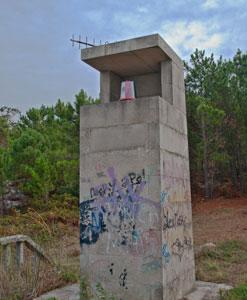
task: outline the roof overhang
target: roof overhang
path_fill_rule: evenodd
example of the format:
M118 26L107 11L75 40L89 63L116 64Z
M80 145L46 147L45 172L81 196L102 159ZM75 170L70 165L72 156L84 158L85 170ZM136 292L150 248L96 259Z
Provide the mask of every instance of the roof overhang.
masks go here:
M157 34L147 36L103 45L86 48L81 50L81 60L101 72L106 71L111 71L121 76L132 76L160 71L160 62L165 61L169 59L173 60L178 64L182 64L182 61L163 39Z

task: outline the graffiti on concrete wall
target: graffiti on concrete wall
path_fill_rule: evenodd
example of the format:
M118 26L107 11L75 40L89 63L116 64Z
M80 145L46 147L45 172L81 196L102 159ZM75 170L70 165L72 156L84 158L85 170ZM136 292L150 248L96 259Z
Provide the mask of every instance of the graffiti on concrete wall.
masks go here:
M121 274L119 276L119 285L124 288L127 289L128 289L127 284L127 274L128 276L127 271L127 269L125 268Z
M80 233L81 244L89 244L97 242L98 239L100 234L106 231L106 225L104 222L104 209L99 210L95 207L91 204L93 204L93 200L87 200L89 201L85 201L80 204L80 229L81 235Z
M128 289L127 282L127 274L128 276L127 270L125 267L121 272L118 277L118 282L121 288L122 287L126 289ZM114 269L114 263L111 263L109 267L108 265L109 271L111 276L115 276L115 272L116 273Z
M114 263L111 263L109 267L109 271L112 276L114 272Z
M169 263L170 261L171 254L170 253L167 243L164 243L162 249L162 256L164 257L165 261L165 263Z
M185 213L178 208L176 210L171 203L172 191L168 188L161 191L159 201L153 201L143 196L148 182L152 176L158 176L166 181L165 186L177 186L179 178L171 178L167 184L168 177L163 175L158 171L143 169L139 172L130 172L125 176L118 178L114 168L112 167L103 170L100 166L97 170L97 177L106 182L98 185L92 186L88 189L89 193L85 200L80 203L80 242L83 247L84 244L91 245L96 244L102 234L104 234L105 253L110 253L114 249L119 249L134 256L142 255L151 258L147 262L143 263L142 268L145 272L155 270L160 267L160 261L154 261L152 257L158 257L161 253L165 264L169 264L173 256L178 258L181 261L185 251L192 249L192 240L183 234L181 239L175 236L175 240L161 241L161 236L159 230L153 230L151 224L157 229L156 225L162 223L162 228L163 232L180 228L185 230L190 224ZM116 274L120 285L125 288L127 287L127 272L125 268L120 274ZM114 263L108 267L110 275L114 275ZM145 211L141 209L146 206ZM159 251L161 243L163 245ZM89 180L85 181L90 184ZM149 207L153 209L147 209Z
M175 241L172 245L172 253L177 256L178 256L180 261L182 260L183 255L186 249L187 250L191 250L192 248L192 239L189 237L184 236L184 238L182 240L178 238Z
M110 182L95 186L90 188L90 199L80 202L80 240L81 244L95 244L101 234L108 231L110 226L113 229L118 237L116 242L114 240L116 246L126 245L130 243L134 243L138 240L140 235L136 226L136 219L141 205L148 204L155 206L155 203L148 199L142 196L142 194L146 184L144 172L140 174L132 172L118 180L113 167L107 169L107 174Z
M172 212L168 209L164 209L163 224L163 230L165 231L169 229L175 228L181 226L185 227L187 223L187 216L181 213L181 214L176 211L177 212Z
M168 192L162 191L161 190L160 197L160 201L163 205L168 199Z
M191 224L188 220L188 218L184 211L182 214L178 209L174 209L170 204L164 206L163 211L162 229L164 234L172 230L180 228L181 238L176 237L176 231L171 235L176 238L172 242L171 238L163 244L162 250L162 254L165 259L164 260L166 264L170 262L170 259L174 256L178 257L181 262L184 252L192 249L192 239L186 235L187 229L190 228Z
M175 204L181 201L183 202L190 201L190 193L189 174L188 170L187 161L183 160L181 161L172 160L170 161L163 161L163 172L162 176L163 188L167 191L169 200L163 202L162 227L164 234L168 233L170 231L175 230L172 234L173 239L169 238L166 242L169 253L171 258L175 259L177 257L180 262L181 262L184 255L186 252L186 258L188 253L192 248L192 240L188 231L186 230L190 229L191 223L190 217L188 214L188 206L184 205L183 207ZM165 260L164 259L165 263L169 263L169 260Z

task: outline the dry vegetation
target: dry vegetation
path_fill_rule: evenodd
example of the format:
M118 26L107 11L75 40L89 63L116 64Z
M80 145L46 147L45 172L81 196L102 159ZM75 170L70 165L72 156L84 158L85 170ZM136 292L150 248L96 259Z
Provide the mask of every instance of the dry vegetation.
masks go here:
M79 281L79 245L78 212L76 206L71 205L71 201L67 199L66 201L60 202L55 201L51 204L47 204L38 212L34 209L28 209L23 213L13 210L10 216L1 217L0 222L0 236L5 236L19 234L24 234L29 236L37 243L42 246L48 256L52 258L58 268L51 267L40 260L34 269L33 260L33 254L27 249L25 249L25 265L19 273L15 268L14 260L11 268L8 272L4 272L2 264L0 264L0 300L17 300L32 299L36 296L50 290L70 283Z
M32 257L29 253L28 260L25 264L21 270L17 270L13 264L6 272L2 267L0 273L0 299L5 300L14 300L33 299L40 293L45 290L64 283L62 279L53 268L49 266L44 264L40 261L35 264L35 268L32 262Z

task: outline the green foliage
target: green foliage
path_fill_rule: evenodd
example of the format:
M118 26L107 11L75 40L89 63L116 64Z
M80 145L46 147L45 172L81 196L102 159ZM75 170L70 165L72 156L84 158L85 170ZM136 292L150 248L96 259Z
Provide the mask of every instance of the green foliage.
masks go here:
M19 110L5 106L1 106L3 107L0 107L0 147L5 147L8 145L8 141L10 137L12 131L14 132L15 127L16 123L14 120L15 117L20 114Z
M81 278L80 281L80 300L90 300L91 298L89 286L89 284L86 278Z
M243 241L244 242L234 240L230 240L228 241L224 241L226 242L220 244L218 250L222 258L228 262L231 263L237 262L242 263L243 261L247 261L247 243Z
M53 190L53 185L51 179L52 174L52 170L47 154L49 150L49 142L45 135L43 135L35 129L27 128L22 131L21 135L12 142L9 150L8 173L10 178L17 181L18 179L20 182L20 186L24 193L29 195L47 199L50 191Z
M13 125L10 118L15 110L3 108L0 112L5 113L4 116L0 116L0 183L0 193L4 188L4 182L8 180L14 182L19 189L31 199L31 202L37 199L48 200L53 195L69 195L78 199L79 193L79 117L81 105L92 105L100 102L88 96L82 89L75 97L75 101L73 104L64 102L59 99L55 105L51 107L42 106L39 108L31 108L25 115L21 116L17 123Z
M78 282L78 275L70 270L63 270L61 274L61 276L62 280L66 283L74 283Z
M4 211L4 209L3 196L6 190L6 186L7 180L8 178L6 173L7 161L6 159L7 155L7 150L11 136L16 131L15 127L16 123L13 119L19 112L17 109L11 108L4 106L0 108L0 215L3 215Z
M4 192L4 183L6 179L4 167L4 148L3 150L0 146L0 199L3 194Z
M190 63L185 63L186 73L185 81L186 85L187 111L192 181L196 185L194 180L195 174L200 185L198 178L203 178L204 192L206 198L211 198L215 189L231 181L236 191L245 192L247 181L247 164L246 160L247 150L247 104L247 82L246 78L247 70L247 55L238 51L232 60L225 61L220 57L217 61L213 55L207 57L204 51L196 50L191 56Z
M9 131L9 126L8 121L5 116L0 116L0 146L2 147L6 146L6 145L8 141Z
M247 285L241 285L228 291L220 291L220 300L246 300L247 298Z

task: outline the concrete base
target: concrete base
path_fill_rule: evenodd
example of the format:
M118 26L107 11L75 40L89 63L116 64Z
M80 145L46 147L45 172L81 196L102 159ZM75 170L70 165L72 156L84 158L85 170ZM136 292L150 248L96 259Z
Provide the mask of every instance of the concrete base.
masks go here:
M196 283L196 287L193 291L183 298L180 300L219 300L219 291L222 290L228 290L232 288L232 287L225 284L220 284L208 282L198 281Z
M218 300L219 298L219 291L222 290L228 290L232 288L233 287L223 284L219 284L208 282L197 281L196 284L196 289L182 299L180 300ZM60 300L79 300L79 284L76 284L69 286L59 289L57 289L46 294L36 299L37 300L46 300L53 297Z

